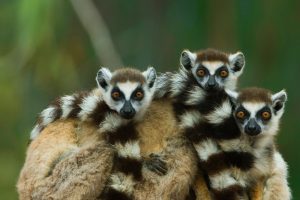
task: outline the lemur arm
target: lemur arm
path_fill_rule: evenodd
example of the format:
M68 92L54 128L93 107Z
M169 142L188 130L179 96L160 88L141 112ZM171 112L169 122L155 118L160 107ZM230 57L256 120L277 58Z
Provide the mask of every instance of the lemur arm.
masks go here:
M288 200L292 199L290 189L288 185L287 176L287 165L282 156L279 152L275 152L274 157L274 167L270 175L266 180L264 186L263 200L279 200L283 199Z

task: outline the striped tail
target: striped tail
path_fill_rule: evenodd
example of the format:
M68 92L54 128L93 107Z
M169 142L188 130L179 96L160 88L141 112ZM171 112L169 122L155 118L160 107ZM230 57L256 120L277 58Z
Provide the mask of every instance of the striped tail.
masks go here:
M37 120L36 124L30 134L30 140L34 140L48 124L60 119L64 119L77 118L83 121L92 119L94 121L99 124L104 118L105 112L109 110L108 106L106 105L97 89L89 92L80 92L58 98L53 102L45 109L41 112Z

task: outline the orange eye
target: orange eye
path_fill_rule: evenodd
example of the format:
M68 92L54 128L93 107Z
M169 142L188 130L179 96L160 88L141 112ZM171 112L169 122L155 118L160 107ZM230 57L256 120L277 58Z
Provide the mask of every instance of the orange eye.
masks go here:
M236 117L240 119L243 119L245 117L245 113L242 111L240 111L236 113Z
M120 92L115 91L115 93L114 91L111 95L113 99L119 99L120 97Z
M222 78L226 78L228 76L228 72L226 70L222 70L221 72L220 70L220 75Z
M136 92L135 96L137 99L141 99L145 96L144 95L142 92L138 91L139 92Z
M265 111L265 113L264 111L261 115L264 120L266 120L270 119L271 115L270 112Z
M200 78L201 77L205 76L205 70L201 69L200 68L197 72L197 74Z

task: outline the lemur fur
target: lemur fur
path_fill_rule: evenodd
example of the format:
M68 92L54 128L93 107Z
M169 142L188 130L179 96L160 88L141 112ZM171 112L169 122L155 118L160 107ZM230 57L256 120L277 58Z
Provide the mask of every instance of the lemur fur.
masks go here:
M104 68L100 69L96 78L99 88L90 92L76 93L70 96L65 96L57 100L42 112L36 125L31 135L31 139L36 138L41 130L50 123L58 119L77 118L83 121L90 121L99 126L101 132L105 137L107 142L113 145L117 152L114 161L113 173L111 176L107 186L101 196L102 199L131 199L133 190L137 182L142 180L142 169L144 166L160 175L166 174L165 163L157 156L150 156L150 158L143 158L140 154L139 137L135 127L137 122L142 118L151 101L154 92L156 75L154 68L150 67L148 70L142 73L136 70L128 68L121 69L116 71L112 74L108 69Z

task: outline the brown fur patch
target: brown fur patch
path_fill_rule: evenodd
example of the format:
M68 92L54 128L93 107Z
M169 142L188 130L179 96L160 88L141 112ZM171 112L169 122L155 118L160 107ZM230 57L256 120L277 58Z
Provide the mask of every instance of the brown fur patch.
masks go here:
M197 52L197 60L198 62L209 61L221 61L225 63L229 63L228 55L226 53L213 49L208 49L204 50Z
M135 69L129 68L123 68L116 70L113 75L111 81L112 86L118 82L124 82L128 81L135 82L141 82L139 83L144 84L146 81L145 77L144 77L140 71Z
M271 96L272 93L268 90L266 89L251 87L253 88L248 88L244 89L239 92L238 101L241 102L259 102L272 103Z

